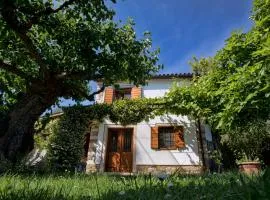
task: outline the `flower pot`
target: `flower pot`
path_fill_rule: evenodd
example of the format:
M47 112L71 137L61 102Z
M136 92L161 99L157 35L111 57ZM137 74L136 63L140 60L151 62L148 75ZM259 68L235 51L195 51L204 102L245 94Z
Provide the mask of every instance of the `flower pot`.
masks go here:
M256 161L251 161L253 162L243 162L239 164L239 168L240 172L243 172L247 174L255 174L253 173L257 174L260 171L261 167L261 163Z

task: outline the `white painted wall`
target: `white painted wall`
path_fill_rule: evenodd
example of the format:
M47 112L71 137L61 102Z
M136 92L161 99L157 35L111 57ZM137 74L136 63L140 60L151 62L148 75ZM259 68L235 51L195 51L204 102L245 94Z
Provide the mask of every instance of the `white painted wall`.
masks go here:
M135 139L134 156L134 165L199 165L200 161L198 149L198 144L196 134L196 130L195 121L191 120L185 116L177 116L172 115L168 116L156 117L148 122L142 122L136 125L125 126L134 128L134 135L133 139ZM170 125L179 125L184 126L184 138L186 147L181 149L175 150L155 150L151 149L151 127L158 125L165 125L163 124ZM102 169L104 169L105 162L106 146L108 132L108 128L123 127L120 125L112 124L109 120L105 120L104 123L100 124L98 137L98 141L96 155L96 164L100 164Z
M149 81L148 85L142 87L142 97L148 98L161 97L165 95L169 90L172 86L173 80L166 79L164 80L160 79L162 80L153 80Z
M196 134L196 130L195 121L190 119L186 116L180 116L170 115L168 116L158 116L151 120L147 122L142 122L136 125L126 126L134 128L135 150L134 161L133 165L199 165L200 161L198 149L198 144ZM155 150L151 149L151 127L162 124L171 124L175 125L175 124L184 126L184 139L186 144L185 148L177 150ZM108 133L108 128L119 127L123 126L114 124L108 120L106 120L100 124L98 138L96 157L96 164L101 164L101 170L104 169L107 137ZM175 80L165 79L167 80L153 80L149 81L148 85L142 87L142 96L146 98L162 97L168 92L172 85ZM128 84L119 85L125 87L131 86ZM187 84L178 80L178 84ZM99 97L99 102L102 102L102 97Z
M169 116L156 117L148 122L143 122L137 125L137 132L135 133L136 141L136 164L139 165L198 165L200 162L198 151L198 147L196 133L196 129L194 121L190 120L185 115L184 117L171 115ZM151 149L151 127L162 124L166 124L176 125L174 124L180 125L184 127L184 138L186 147L178 150L155 150Z
M143 86L141 86L142 88L142 97L148 98L161 97L165 95L167 93L174 83L178 85L185 85L189 84L189 83L188 79L152 79L154 80L149 80L147 85ZM104 92L103 92L98 95L95 96L95 101L98 103L102 103L104 100ZM124 83L119 83L120 87L123 88L129 88L134 86L132 84ZM97 85L97 89L100 89L101 85L101 83L98 83Z

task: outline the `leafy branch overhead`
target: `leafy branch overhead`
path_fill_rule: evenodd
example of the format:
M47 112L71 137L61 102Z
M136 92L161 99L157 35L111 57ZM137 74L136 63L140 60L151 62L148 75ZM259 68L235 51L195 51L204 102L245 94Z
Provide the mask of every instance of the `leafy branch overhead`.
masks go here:
M21 144L25 147L30 145L22 144L22 139L26 134L31 137L25 141L32 141L33 125L40 115L54 104L61 97L74 99L79 101L84 99L93 100L94 95L102 91L108 85L112 85L120 81L127 81L136 85L145 84L150 75L155 73L162 67L157 64L159 50L153 50L151 36L147 32L141 37L137 37L134 28L134 22L130 19L126 23L114 22L114 11L108 8L103 0L74 0L44 1L40 0L24 1L2 0L0 4L0 94L5 106L9 109L9 122L4 122L11 125L3 130L8 142L14 139L14 143L4 145L4 154L8 154L11 148L21 148ZM89 81L102 81L105 85L98 92L91 91L88 86ZM16 129L21 131L18 135ZM16 136L21 139L12 138Z
M40 1L35 1L31 3L27 1L17 4L13 1L6 0L2 2L1 15L1 35L3 39L1 43L0 65L1 69L20 77L30 82L41 81L49 81L53 79L57 82L64 82L65 85L69 86L69 82L80 82L80 84L71 84L72 87L85 84L84 80L93 80L104 79L107 84L111 84L118 80L126 80L133 81L137 84L143 82L146 77L141 77L142 72L146 72L145 76L149 75L148 71L157 71L158 67L154 66L157 60L157 52L150 52L151 40L147 34L143 40L137 40L133 27L134 23L130 22L124 25L120 25L112 21L114 12L108 9L105 5L103 1L67 1L55 9L56 5L48 2L44 4ZM62 95L77 96L70 91L64 91Z
M224 130L228 132L228 129L237 129L237 127L244 127L253 122L263 120L265 121L269 119L270 109L270 50L270 12L270 1L254 0L254 5L251 18L255 24L248 32L244 33L240 31L234 31L226 41L225 46L217 52L215 56L211 58L194 59L191 65L199 77L195 77L194 82L188 90L181 88L174 88L168 95L175 104L185 102L196 109L208 111L202 116L208 119L212 126ZM177 106L173 110L177 111Z

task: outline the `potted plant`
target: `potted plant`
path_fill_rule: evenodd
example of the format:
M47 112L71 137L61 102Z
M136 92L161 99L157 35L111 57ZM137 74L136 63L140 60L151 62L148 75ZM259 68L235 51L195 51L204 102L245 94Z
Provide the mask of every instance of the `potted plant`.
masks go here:
M256 174L260 172L261 168L261 163L258 158L252 158L254 159L249 158L246 156L245 156L241 159L240 159L238 163L240 173L241 172L243 172L247 174Z
M225 135L222 136L223 142L227 143L229 147L234 153L237 159L237 163L239 167L239 171L249 174L256 173L260 171L261 167L260 156L262 145L264 140L270 136L268 123L259 121L248 124L247 126L238 128Z

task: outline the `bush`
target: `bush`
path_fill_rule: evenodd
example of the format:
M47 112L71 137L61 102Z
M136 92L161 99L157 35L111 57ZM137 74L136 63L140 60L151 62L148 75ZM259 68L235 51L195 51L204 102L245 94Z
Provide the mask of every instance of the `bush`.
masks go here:
M267 140L269 143L270 134L269 127L270 129L268 122L261 121L257 121L257 122L248 123L248 125L244 127L239 128L229 134L223 135L222 138L222 142L227 144L230 149L234 152L234 154L239 161L247 161L258 160L263 157L262 156L262 147L268 145L264 144Z
M53 133L50 139L50 142L48 146L48 153L47 160L48 158L48 163L52 170L61 171L73 171L80 163L83 154L84 138L84 134L88 124L89 120L86 110L82 107L75 107L69 108L64 108L64 114L61 118L59 122L53 127L52 131Z

